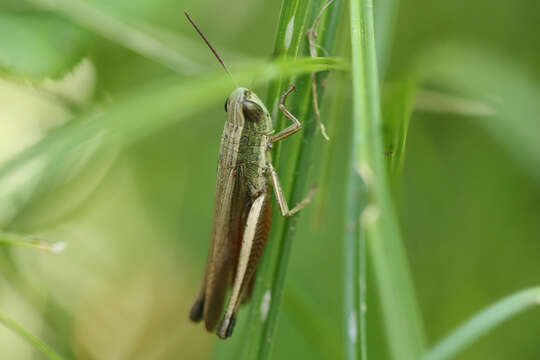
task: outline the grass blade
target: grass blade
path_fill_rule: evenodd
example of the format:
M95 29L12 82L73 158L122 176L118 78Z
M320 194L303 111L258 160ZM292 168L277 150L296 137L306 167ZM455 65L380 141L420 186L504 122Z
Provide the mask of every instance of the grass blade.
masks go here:
M53 360L62 360L63 358L55 352L49 347L40 340L32 335L21 326L11 319L2 313L0 313L0 322L34 346L37 349L47 358Z
M296 0L284 0L282 5L274 50L274 56L281 59L293 59L298 56L301 42L305 35L306 21L310 8L311 0L304 1ZM275 120L275 128L280 129L284 128L285 118L278 110L278 104L280 96L289 86L290 79L287 77L282 77L270 83L266 102L267 106L272 106L272 115ZM273 156L276 164L279 164L279 160L282 144L279 142L274 145Z
M444 338L423 356L421 360L443 360L453 358L472 343L505 321L518 314L534 306L540 305L540 287L535 287L520 291L505 298L493 304L476 314L461 326L452 332Z
M0 232L0 245L7 245L23 247L32 248L48 251L54 253L58 253L64 250L67 245L63 242L51 242L41 238L33 236L11 233Z
M359 173L363 183L367 200L361 215L359 239L360 244L364 233L373 264L376 283L380 294L381 304L392 357L396 359L416 359L423 353L425 340L413 286L401 237L388 183L383 155L382 125L376 56L375 51L373 17L373 3L369 0L351 0L350 7L353 83L355 136L358 145L355 168ZM357 321L361 324L365 322L361 300L355 312L360 317Z
M353 138L351 142L351 155L349 161L349 174L346 185L347 189L346 208L343 239L344 243L344 275L343 279L344 283L343 306L344 313L343 320L343 325L345 336L345 358L349 360L367 359L367 324L365 310L367 309L366 304L366 257L365 234L360 227L360 218L363 186L358 174L354 169L357 162L355 154L358 144L356 125L353 124Z
M366 299L360 291L360 283L365 283L366 275L361 258L365 259L365 254L361 252L365 247L365 233L361 226L359 214L366 205L361 202L361 197L365 192L364 185L358 175L357 167L360 162L366 161L365 156L369 153L366 144L366 139L368 127L368 113L363 113L368 105L373 106L376 99L367 99L366 82L369 70L364 67L365 58L362 49L368 45L361 42L360 31L364 32L366 24L360 20L360 1L352 0L350 4L352 73L353 91L353 111L352 134L350 161L350 172L348 186L348 194L345 242L345 300L346 321L345 326L347 331L346 341L347 359L367 359L366 308ZM377 77L376 73L370 75Z

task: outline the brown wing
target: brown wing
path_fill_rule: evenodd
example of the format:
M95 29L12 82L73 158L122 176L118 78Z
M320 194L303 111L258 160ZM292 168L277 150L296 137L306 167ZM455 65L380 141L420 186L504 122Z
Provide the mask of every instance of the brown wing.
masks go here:
M203 286L198 297L191 310L190 317L193 321L205 320L205 326L208 331L213 331L221 315L227 290L231 283L238 261L238 257L247 214L247 196L244 183L245 179L242 165L230 171L225 181L217 186L215 211L211 245L209 251Z
M229 240L230 229L228 220L230 219L231 206L235 185L235 176L234 169L229 168L227 172L221 166L218 170L218 182L216 188L216 196L214 212L214 219L211 242L208 253L207 262L203 283L200 293L191 310L190 317L193 321L201 321L204 317L206 330L212 331L215 327L219 319L222 309L226 293L232 274L234 268L232 258L234 251ZM219 179L223 179L220 183Z
M232 333L238 309L245 297L263 251L269 233L271 222L271 205L269 193L265 192L254 200L249 210L243 235L239 259L236 269L232 292L224 318L218 330L218 336L224 338L229 337Z
M236 184L235 184L237 177L233 168L230 172L226 180L222 191L217 195L212 236L212 240L209 257L209 262L205 282L204 308L203 315L205 322L205 326L208 331L213 331L220 318L227 290L230 284L233 275L235 260L235 252L234 243L230 240L231 230L231 210Z
M253 268L251 276L251 279L242 294L241 304L244 304L251 296L253 289L254 285L254 281L256 277L256 273L259 261L262 256L270 230L271 226L272 218L272 204L268 196L257 230L253 252L252 256L252 263L249 265Z

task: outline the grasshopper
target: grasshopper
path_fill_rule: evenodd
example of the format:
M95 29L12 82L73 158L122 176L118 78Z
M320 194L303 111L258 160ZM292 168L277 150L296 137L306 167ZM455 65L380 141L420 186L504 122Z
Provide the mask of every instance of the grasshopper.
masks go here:
M272 217L271 188L273 188L281 214L285 216L292 216L310 202L315 189L312 189L305 199L290 210L284 195L276 171L273 167L270 152L273 143L280 141L297 132L302 128L301 123L285 108L285 99L296 87L292 86L280 96L279 110L294 123L278 133L274 132L270 114L261 100L251 90L240 87L234 90L225 102L227 118L221 138L217 175L217 179L213 226L205 273L200 292L190 312L190 319L196 322L203 320L208 331L213 332L220 319L228 288L232 286L232 291L223 317L217 329L217 335L224 339L232 335L239 307L249 298L254 282L254 275L265 246L270 229ZM186 16L229 75L230 72L223 61L186 11Z

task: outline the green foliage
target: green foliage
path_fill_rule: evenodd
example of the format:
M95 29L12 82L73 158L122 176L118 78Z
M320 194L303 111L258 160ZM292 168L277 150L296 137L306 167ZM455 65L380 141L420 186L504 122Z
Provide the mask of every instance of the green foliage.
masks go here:
M384 155L390 175L391 179L397 180L401 180L401 176L405 157L406 140L411 114L413 110L415 95L415 86L406 81L403 81L398 83L386 84L382 92L383 127L382 128L385 142Z
M51 360L62 360L62 357L57 354L50 348L45 344L35 337L29 333L22 327L14 321L8 317L1 313L0 314L0 323L9 328L15 332L20 336L33 345L37 349L47 358Z
M144 29L144 24L132 24L128 21L119 19L115 15L102 10L95 4L79 0L58 0L54 1L42 0L30 0L37 6L45 10L54 11L64 16L83 27L85 27L106 38L158 62L171 69L182 74L189 74L203 69L193 59L183 55L189 52L193 55L194 45L177 36L150 28ZM165 36L166 40L161 38Z
M65 246L65 244L58 242L55 243L38 237L19 234L8 233L4 233L0 232L0 244L38 249L57 253L63 250Z
M58 77L71 70L88 52L89 38L82 30L54 14L38 12L2 12L0 16L0 68L11 74L26 76L33 78Z
M463 325L454 331L437 344L427 353L421 358L427 360L440 360L453 358L461 351L483 335L510 318L530 308L540 304L540 287L526 289L507 297L488 307L481 312L470 319Z

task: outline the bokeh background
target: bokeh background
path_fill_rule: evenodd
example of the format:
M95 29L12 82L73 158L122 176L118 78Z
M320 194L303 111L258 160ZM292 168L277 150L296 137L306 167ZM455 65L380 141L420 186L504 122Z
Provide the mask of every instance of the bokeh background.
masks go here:
M403 175L395 185L396 203L421 311L430 345L481 308L512 292L538 284L540 276L540 129L538 123L540 87L540 4L536 1L475 0L471 1L375 0L376 35L390 40L379 51L385 90L409 80L419 84L410 121ZM55 348L79 359L210 359L216 352L217 338L186 319L202 278L212 219L217 155L225 115L221 106L210 104L190 120L168 127L125 147L95 143L71 155L69 142L52 162L40 158L0 182L0 229L36 235L69 245L59 255L26 248L4 248L0 268L0 310ZM337 123L330 137L339 144L329 156L324 143L315 157L327 162L328 201L318 200L302 214L293 249L272 358L333 359L343 355L341 323L342 273L343 183L351 106L345 106L341 116L324 121ZM0 79L0 165L69 120L72 114L99 103L105 107L126 92L168 76L172 71L102 36L84 31L84 60L78 60L69 74L36 83L22 81L7 71ZM189 10L225 59L235 64L271 57L280 6L279 1L88 0L91 7L132 25L185 39L186 53L209 71L220 71L183 16L182 10ZM459 359L540 359L540 311L531 310L512 319L464 351ZM368 278L369 357L379 359L388 358L373 277ZM0 327L0 359L37 359L41 357L32 347L4 327ZM32 10L43 1L27 2L0 0L1 14ZM342 94L346 105L351 101L349 93L337 90L334 74L330 76L326 99ZM344 13L340 42L348 43L347 17ZM36 33L36 44L54 42L47 34ZM16 36L4 22L2 40Z

